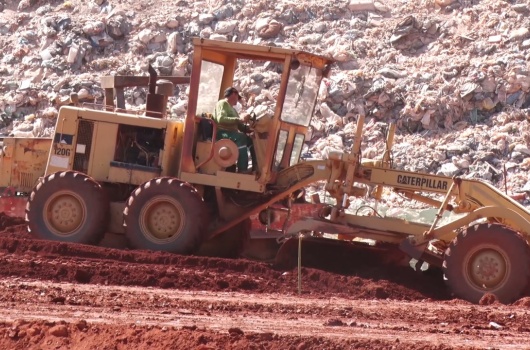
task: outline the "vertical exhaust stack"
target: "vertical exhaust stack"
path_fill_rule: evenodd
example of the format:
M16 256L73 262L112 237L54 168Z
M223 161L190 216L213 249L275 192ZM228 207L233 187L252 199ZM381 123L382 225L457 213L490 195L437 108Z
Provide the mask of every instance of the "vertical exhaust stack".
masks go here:
M168 97L174 95L174 86L172 82L167 80L163 80L157 81L158 76L156 71L150 64L148 70L150 75L149 84L149 91L147 95L146 108L146 115L150 117L157 118L161 118L161 119L166 117L167 105Z

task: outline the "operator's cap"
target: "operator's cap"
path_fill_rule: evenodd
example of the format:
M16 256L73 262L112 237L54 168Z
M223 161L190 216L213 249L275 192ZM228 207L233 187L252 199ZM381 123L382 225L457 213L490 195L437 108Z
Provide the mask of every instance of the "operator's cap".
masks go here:
M237 89L234 87L230 87L225 90L224 95L225 98L230 96L233 92L237 93L238 97L238 99L241 99L242 97L239 93Z

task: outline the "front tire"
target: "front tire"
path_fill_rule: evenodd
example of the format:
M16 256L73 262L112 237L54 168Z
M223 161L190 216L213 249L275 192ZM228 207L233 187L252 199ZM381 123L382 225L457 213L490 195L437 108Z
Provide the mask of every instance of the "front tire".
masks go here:
M83 173L72 171L67 171L51 174L43 178L35 187L30 195L26 208L26 218L30 232L38 238L49 240L86 244L98 244L104 236L109 220L109 203L101 186L95 181Z
M181 254L189 254L195 251L202 240L202 236L208 220L207 215L207 207L195 189L191 185L173 178L163 177L150 180L138 187L131 195L124 210L124 221L126 234L132 246L138 249L157 250Z
M530 254L527 242L517 233L505 227L498 225L481 224L469 228L454 239L446 250L443 267L447 285L456 296L474 303L478 303L485 293L494 294L501 303L510 303L520 297L528 283L529 277Z

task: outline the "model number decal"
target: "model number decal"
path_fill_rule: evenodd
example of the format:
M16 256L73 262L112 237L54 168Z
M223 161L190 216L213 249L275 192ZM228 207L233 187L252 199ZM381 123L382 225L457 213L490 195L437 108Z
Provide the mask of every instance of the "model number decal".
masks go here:
M397 175L397 182L400 184L413 186L424 187L432 189L448 190L448 181L444 181L440 180L427 178L423 177L408 176L404 175Z
M65 156L69 157L70 155L71 150L70 149L60 148L55 148L55 155Z

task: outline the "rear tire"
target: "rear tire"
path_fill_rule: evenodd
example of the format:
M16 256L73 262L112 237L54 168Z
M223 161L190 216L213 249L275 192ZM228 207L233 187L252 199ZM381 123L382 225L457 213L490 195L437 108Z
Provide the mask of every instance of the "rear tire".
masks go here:
M529 281L529 273L530 256L527 242L517 233L505 227L498 225L481 224L469 228L454 239L446 251L443 264L443 269L447 285L457 297L476 303L487 293L494 294L501 303L510 303L520 297Z
M207 207L195 189L191 185L173 178L163 177L150 180L138 187L131 195L124 210L124 221L126 234L132 246L138 249L157 250L180 254L189 254L195 251L202 240L203 232L208 223Z
M71 171L53 173L47 176L37 184L30 195L26 208L26 218L30 232L38 238L49 240L86 244L98 244L105 234L109 220L110 205L101 186L95 181L83 173Z

